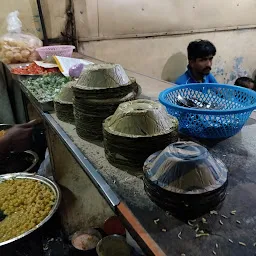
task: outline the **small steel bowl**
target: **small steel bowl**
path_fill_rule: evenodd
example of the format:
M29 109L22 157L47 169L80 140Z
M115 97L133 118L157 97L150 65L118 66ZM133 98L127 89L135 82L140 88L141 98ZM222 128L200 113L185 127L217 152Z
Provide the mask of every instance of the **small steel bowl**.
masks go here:
M98 240L99 242L102 238L102 236L101 234L97 229L91 228L90 229L83 231L78 231L73 234L71 238L71 244L72 246L71 251L71 255L76 256L84 255L89 256L93 256L97 255L96 252L96 248L97 244L95 244L95 247L87 250L85 249L81 249L76 247L75 244L75 239L84 234L90 235L95 237L99 239Z
M102 239L102 241L101 239L97 245L96 249L98 256L117 256L115 255L130 256L131 254L131 248L127 243L124 237L119 235L110 235L112 236L107 236Z
M10 152L5 158L1 159L0 164L0 174L10 173L25 172L27 173L36 172L38 161L39 163L39 158L37 154L35 152L28 150L29 151L19 152Z

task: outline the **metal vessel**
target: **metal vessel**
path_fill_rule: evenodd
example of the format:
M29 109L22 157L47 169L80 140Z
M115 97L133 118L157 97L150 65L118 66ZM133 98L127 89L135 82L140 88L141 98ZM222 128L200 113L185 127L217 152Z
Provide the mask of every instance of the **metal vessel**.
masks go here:
M57 184L49 179L42 176L36 175L38 174L20 173L11 173L13 174L8 174L0 175L0 183L6 181L6 180L19 179L28 179L35 180L39 181L49 187L52 191L56 199L54 205L53 205L51 210L46 218L33 228L22 234L9 240L0 243L0 247L9 244L25 237L42 226L43 225L50 219L57 210L60 204L61 198L61 193L60 189Z

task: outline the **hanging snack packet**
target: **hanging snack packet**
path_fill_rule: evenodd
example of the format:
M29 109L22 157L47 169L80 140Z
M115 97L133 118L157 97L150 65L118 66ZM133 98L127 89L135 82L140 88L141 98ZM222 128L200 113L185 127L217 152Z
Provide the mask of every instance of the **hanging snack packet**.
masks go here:
M42 46L43 44L41 40L35 36L31 34L22 33L22 23L18 17L19 13L17 10L8 14L7 19L7 29L8 33L0 37L0 60L6 64L17 63L25 63L32 62L39 59L39 56L35 49Z

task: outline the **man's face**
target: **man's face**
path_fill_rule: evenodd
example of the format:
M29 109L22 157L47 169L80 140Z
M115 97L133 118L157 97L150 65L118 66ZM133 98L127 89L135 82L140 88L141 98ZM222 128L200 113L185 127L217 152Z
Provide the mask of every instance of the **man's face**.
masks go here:
M204 75L208 75L210 73L212 64L213 56L211 55L203 58L198 58L194 60L189 60L189 64L193 71L200 74Z

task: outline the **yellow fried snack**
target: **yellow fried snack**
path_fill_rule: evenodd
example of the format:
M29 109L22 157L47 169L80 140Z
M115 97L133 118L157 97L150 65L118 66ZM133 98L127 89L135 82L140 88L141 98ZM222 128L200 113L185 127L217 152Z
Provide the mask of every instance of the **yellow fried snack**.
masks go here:
M6 133L6 131L5 130L1 130L0 133L0 137L3 137Z
M0 223L0 242L3 242L18 236L27 231L33 228L43 220L48 215L51 210L56 198L50 188L44 184L40 182L35 180L25 179L16 179L12 180L8 180L0 183L0 211L6 216Z

